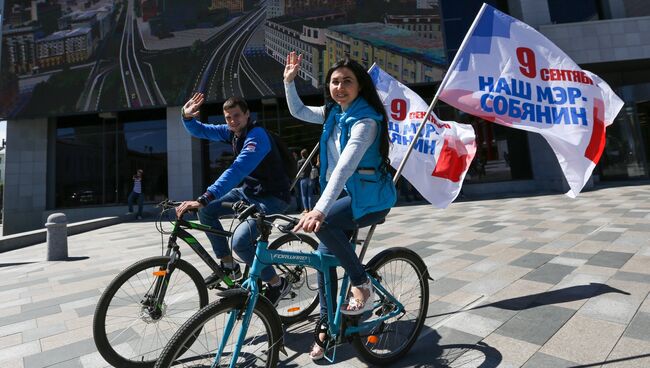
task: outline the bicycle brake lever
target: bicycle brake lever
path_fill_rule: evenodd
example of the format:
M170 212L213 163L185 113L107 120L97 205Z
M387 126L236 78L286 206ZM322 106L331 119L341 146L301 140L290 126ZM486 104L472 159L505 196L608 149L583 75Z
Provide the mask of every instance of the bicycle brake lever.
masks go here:
M255 211L256 207L254 204L251 204L239 214L238 219L241 223L243 221L248 217Z
M286 233L290 233L294 232L292 231L298 223L297 220L294 220L285 225L277 225L277 227L281 232Z

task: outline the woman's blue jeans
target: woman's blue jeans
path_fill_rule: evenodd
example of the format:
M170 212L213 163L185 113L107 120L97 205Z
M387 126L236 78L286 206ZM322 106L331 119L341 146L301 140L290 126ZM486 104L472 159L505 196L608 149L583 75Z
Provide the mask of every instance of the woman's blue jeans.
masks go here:
M208 225L220 230L224 230L218 218L225 215L234 213L231 208L222 207L222 202L229 202L233 203L242 200L255 205L267 214L283 213L287 208L289 204L281 199L271 195L260 196L248 195L240 188L235 188L217 200L212 201L208 206L201 208L198 213L199 219L202 224ZM254 220L249 219L238 226L235 230L232 237L232 247L236 254L248 265L252 265L255 255L256 248L255 247L258 234L257 227ZM230 250L228 246L227 238L213 234L207 233L206 234L212 245L214 253L219 259L231 254ZM273 278L277 274L272 266L267 266L262 270L261 275L262 280L266 282Z
M367 214L360 218L355 220L352 215L351 198L347 196L337 200L326 217L323 225L315 235L321 241L318 249L321 253L335 255L348 275L353 286L359 286L367 281L367 275L361 262L358 258L350 241L350 237L354 230L376 224L385 218L390 209ZM327 315L327 306L325 296L324 275L319 271L318 276L321 318ZM330 267L329 274L332 287L329 292L335 302L338 289L336 269Z

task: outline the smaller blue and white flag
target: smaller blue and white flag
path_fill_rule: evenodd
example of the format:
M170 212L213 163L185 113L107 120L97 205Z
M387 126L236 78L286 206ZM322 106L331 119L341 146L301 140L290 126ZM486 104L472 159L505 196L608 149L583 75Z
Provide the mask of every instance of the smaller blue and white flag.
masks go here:
M475 133L471 125L441 120L432 113L429 117L401 173L418 191L425 199L437 208L446 208L453 202L460 192L463 180L476 153ZM392 167L398 168L405 156L408 148L424 118L429 107L421 97L377 66L373 64L369 72L388 115L389 121L389 135L391 143L390 158Z

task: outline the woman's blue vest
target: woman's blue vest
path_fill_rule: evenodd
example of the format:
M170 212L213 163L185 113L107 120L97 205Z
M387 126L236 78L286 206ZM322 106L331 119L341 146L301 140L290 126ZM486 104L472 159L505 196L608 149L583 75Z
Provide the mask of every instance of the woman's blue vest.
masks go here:
M340 140L341 151L345 147L350 137L351 129L356 122L367 118L372 119L378 123L377 134L372 144L364 154L357 168L350 178L346 181L345 190L351 199L353 217L357 219L369 213L380 211L393 207L397 200L396 190L390 174L380 170L382 160L379 149L380 145L382 115L376 112L360 95L344 113L338 104L334 105L326 118L320 140L320 179L321 189L327 186L326 177L328 164L327 159L327 142L336 123L341 131Z

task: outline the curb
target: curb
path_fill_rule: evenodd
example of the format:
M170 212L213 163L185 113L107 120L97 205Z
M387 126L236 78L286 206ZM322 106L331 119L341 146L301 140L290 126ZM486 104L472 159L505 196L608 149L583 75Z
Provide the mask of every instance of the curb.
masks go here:
M47 229L43 228L43 229L36 230L0 237L0 253L2 253L18 249L46 242L47 234ZM69 236L117 224L132 219L128 216L113 216L72 223L67 225L67 235Z

